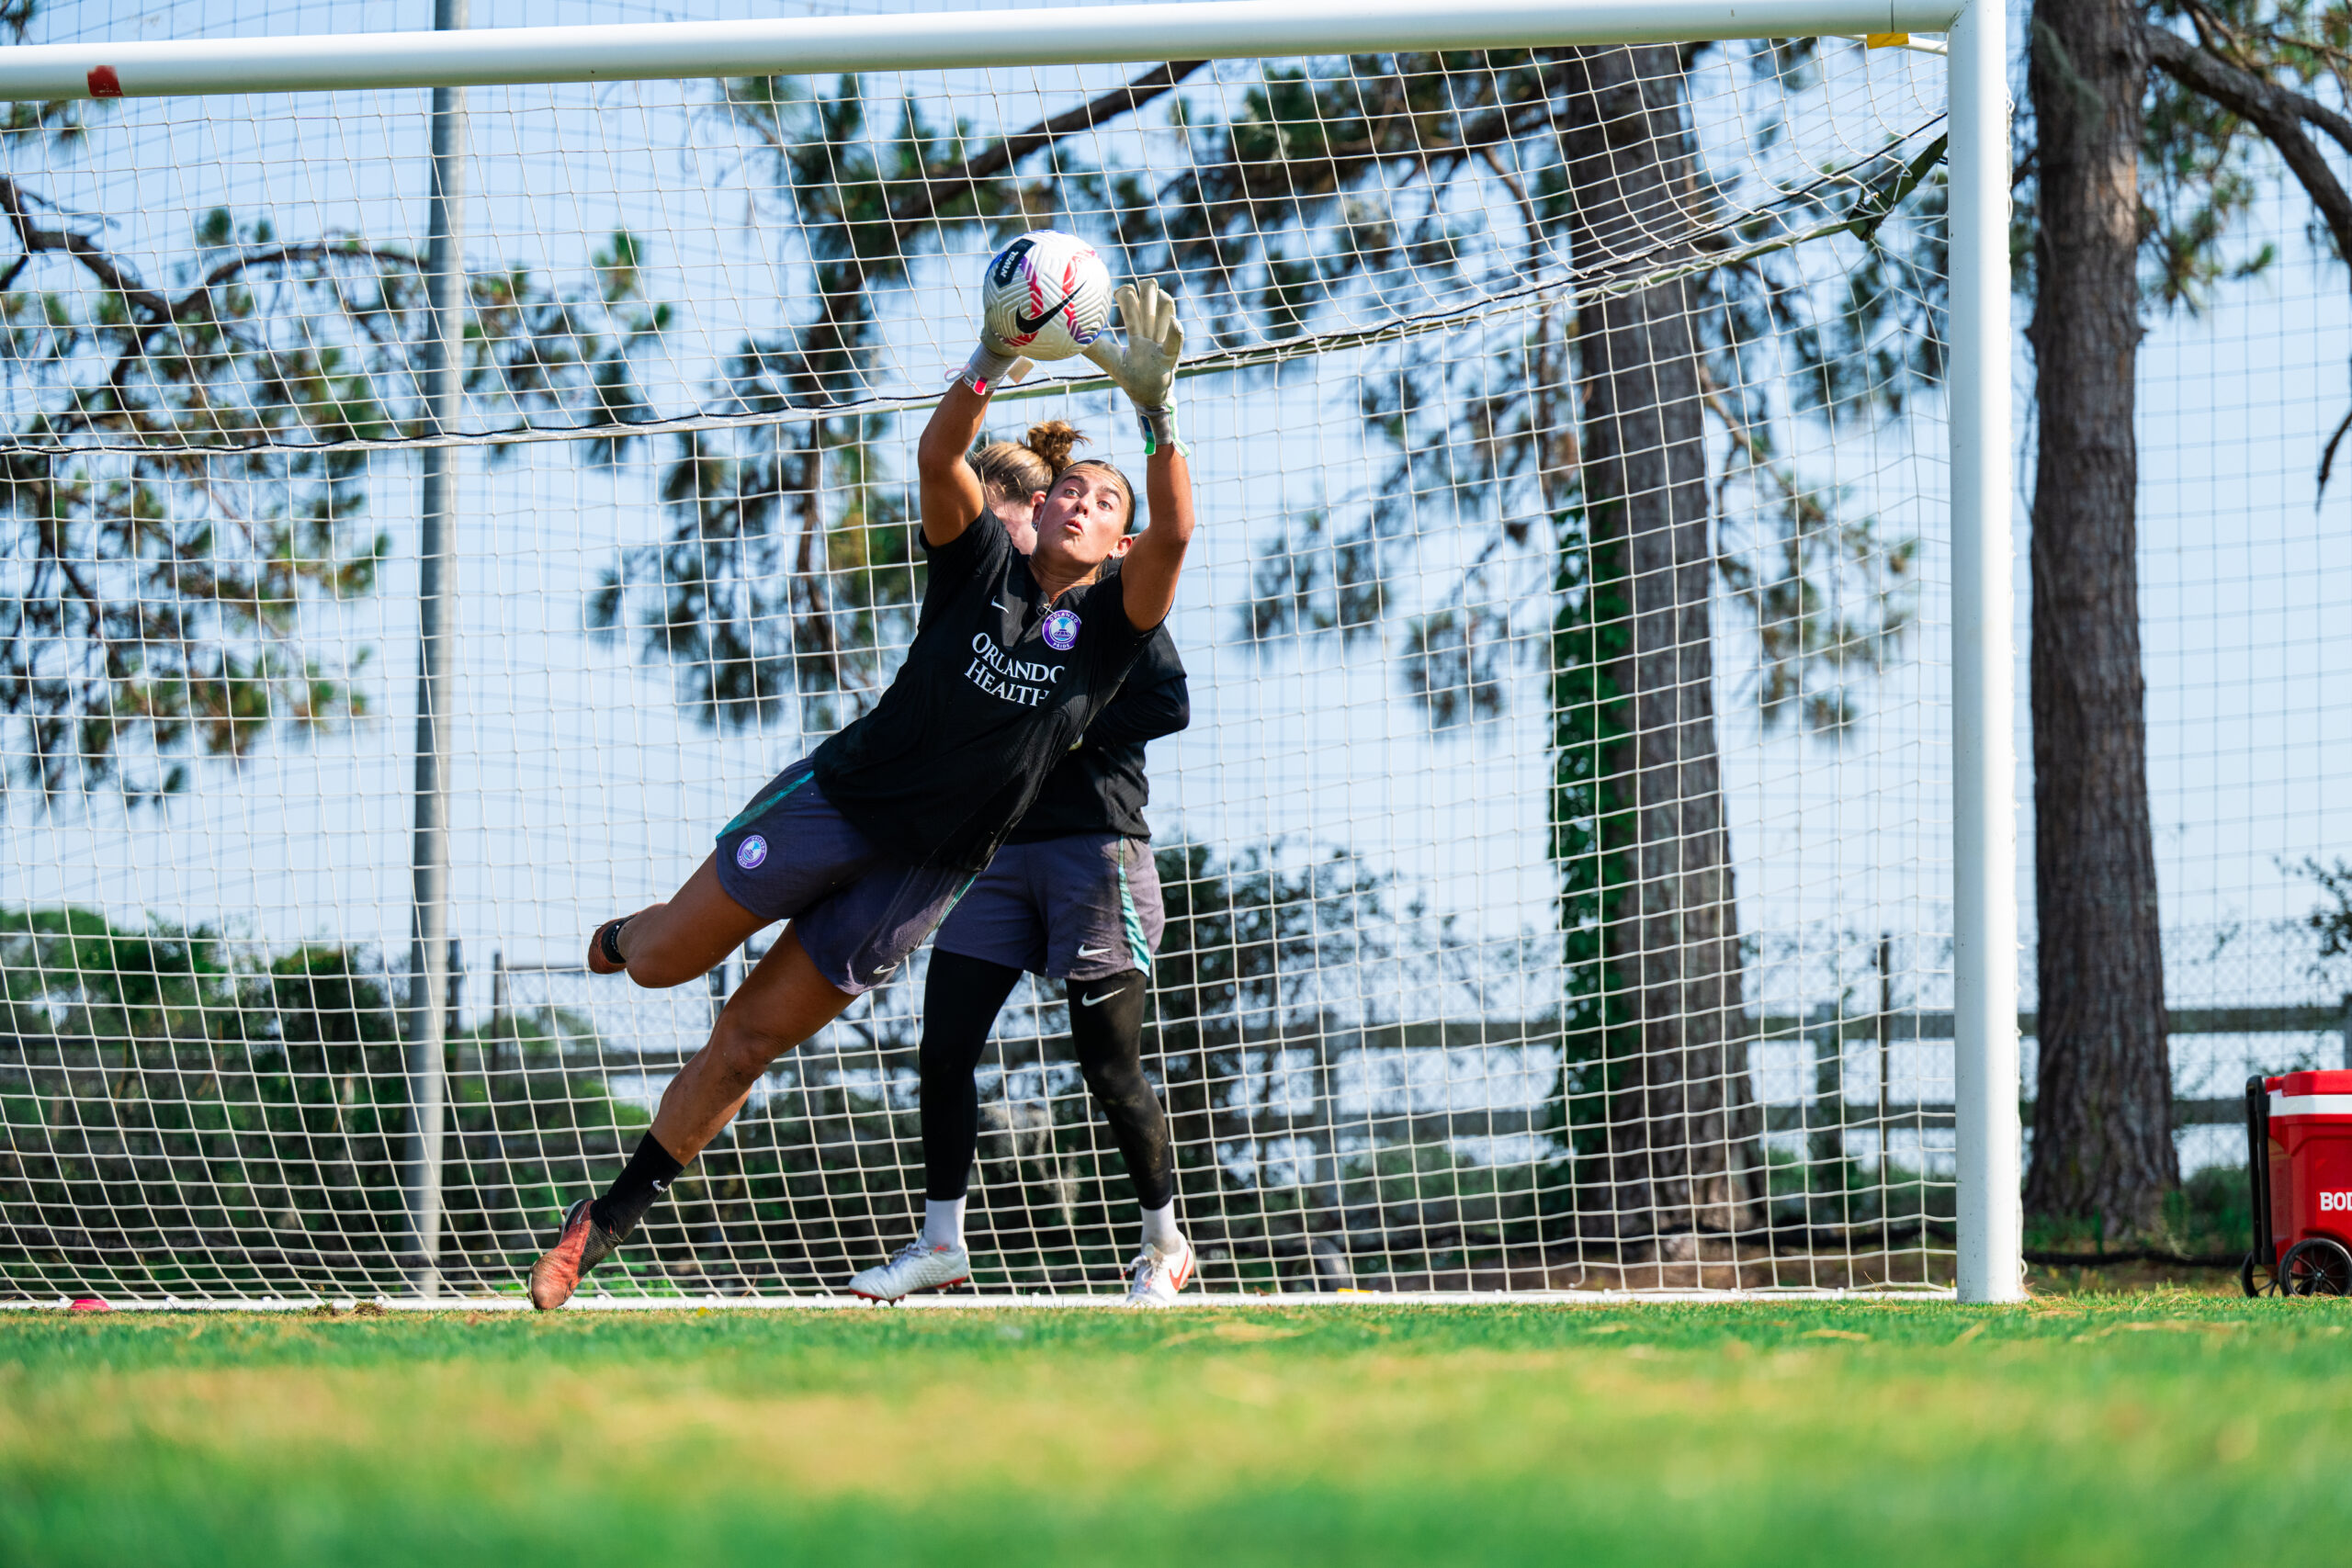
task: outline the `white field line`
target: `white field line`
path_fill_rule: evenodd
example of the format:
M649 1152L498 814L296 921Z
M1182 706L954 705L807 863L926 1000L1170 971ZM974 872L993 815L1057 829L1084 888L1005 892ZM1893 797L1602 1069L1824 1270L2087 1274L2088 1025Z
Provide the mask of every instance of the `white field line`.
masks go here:
M1682 1289L1544 1292L1344 1292L1284 1294L1204 1293L1184 1298L1182 1307L1237 1309L1309 1307L1340 1308L1493 1304L1544 1305L1569 1309L1650 1303L1886 1301L1947 1302L1955 1298L1951 1288L1891 1287L1862 1289L1791 1287L1740 1290ZM395 1313L523 1312L529 1304L519 1294L469 1297L265 1297L247 1300L187 1299L167 1296L107 1300L105 1310L114 1312L308 1312L325 1305L345 1312L364 1302ZM601 1295L575 1301L563 1310L596 1312L888 1311L894 1307L845 1296L736 1296L618 1297ZM1122 1307L1121 1295L1097 1294L929 1297L895 1303L897 1310L975 1311L1036 1309L1102 1310ZM70 1311L74 1298L60 1296L52 1300L0 1302L0 1311Z

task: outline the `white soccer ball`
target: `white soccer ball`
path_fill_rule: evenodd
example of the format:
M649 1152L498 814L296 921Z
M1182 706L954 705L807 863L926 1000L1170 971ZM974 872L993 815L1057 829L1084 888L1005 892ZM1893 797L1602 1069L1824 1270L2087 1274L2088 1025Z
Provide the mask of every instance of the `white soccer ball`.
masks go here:
M1076 356L1107 327L1113 302L1113 284L1108 268L1091 246L1079 238L1051 230L1032 231L1011 243L989 261L981 300L988 328L1013 350L1034 360L1049 361Z

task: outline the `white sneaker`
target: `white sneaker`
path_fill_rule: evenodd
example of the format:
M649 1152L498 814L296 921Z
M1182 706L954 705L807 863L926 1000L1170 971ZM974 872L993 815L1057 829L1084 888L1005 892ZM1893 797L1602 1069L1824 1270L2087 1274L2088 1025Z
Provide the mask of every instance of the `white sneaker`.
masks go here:
M940 1289L964 1282L970 1274L969 1255L963 1246L933 1247L919 1235L886 1263L856 1273L848 1283L849 1292L871 1301L893 1302L915 1292Z
M1165 1308L1174 1304L1179 1293L1190 1280L1194 1270L1195 1256L1188 1242L1180 1240L1177 1252L1167 1253L1155 1247L1146 1247L1131 1265L1130 1287L1124 1305L1131 1308L1152 1309Z

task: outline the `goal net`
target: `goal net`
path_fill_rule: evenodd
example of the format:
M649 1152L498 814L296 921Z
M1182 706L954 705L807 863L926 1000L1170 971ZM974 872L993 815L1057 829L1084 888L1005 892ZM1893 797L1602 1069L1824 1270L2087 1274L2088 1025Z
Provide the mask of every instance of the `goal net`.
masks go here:
M0 1296L199 1299L514 1292L567 1203L608 1181L767 934L702 983L658 993L581 969L589 931L674 889L758 784L873 704L908 644L920 585L911 449L929 406L973 340L981 258L1025 228L1065 228L1181 299L1200 523L1171 628L1191 677L1191 728L1150 748L1152 845L1169 908L1145 1044L1177 1141L1182 1216L1211 1292L1930 1286L1951 1282L1954 1242L1944 68L1934 39L1832 39L468 88L457 161L464 396L439 423L425 400L432 94L406 89L13 104L6 146L0 299L6 320L0 856ZM591 1290L618 1295L821 1295L914 1234L922 958L784 1060ZM1069 1052L1060 984L1018 989L989 1047L969 1233L982 1292L1114 1291L1134 1245L1134 1197ZM449 477L447 951L414 946L421 480L433 453ZM1060 417L1136 472L1142 443L1122 399L1072 360L996 399L991 435ZM164 6L146 37L333 32L414 22L369 7L286 1L253 10ZM108 33L97 7L39 17L31 42Z

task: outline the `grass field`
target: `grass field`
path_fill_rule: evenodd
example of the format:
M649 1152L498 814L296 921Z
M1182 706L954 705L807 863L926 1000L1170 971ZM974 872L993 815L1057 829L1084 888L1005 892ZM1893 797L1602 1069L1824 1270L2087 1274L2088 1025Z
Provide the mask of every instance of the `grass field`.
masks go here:
M0 1562L12 1563L568 1564L1125 1562L2146 1563L2216 1560L2292 1541L2333 1561L2352 1522L2352 1302L2250 1302L2163 1292L1995 1310L1928 1303L1307 1308L1142 1314L1019 1310L347 1317L8 1314L0 1320Z

